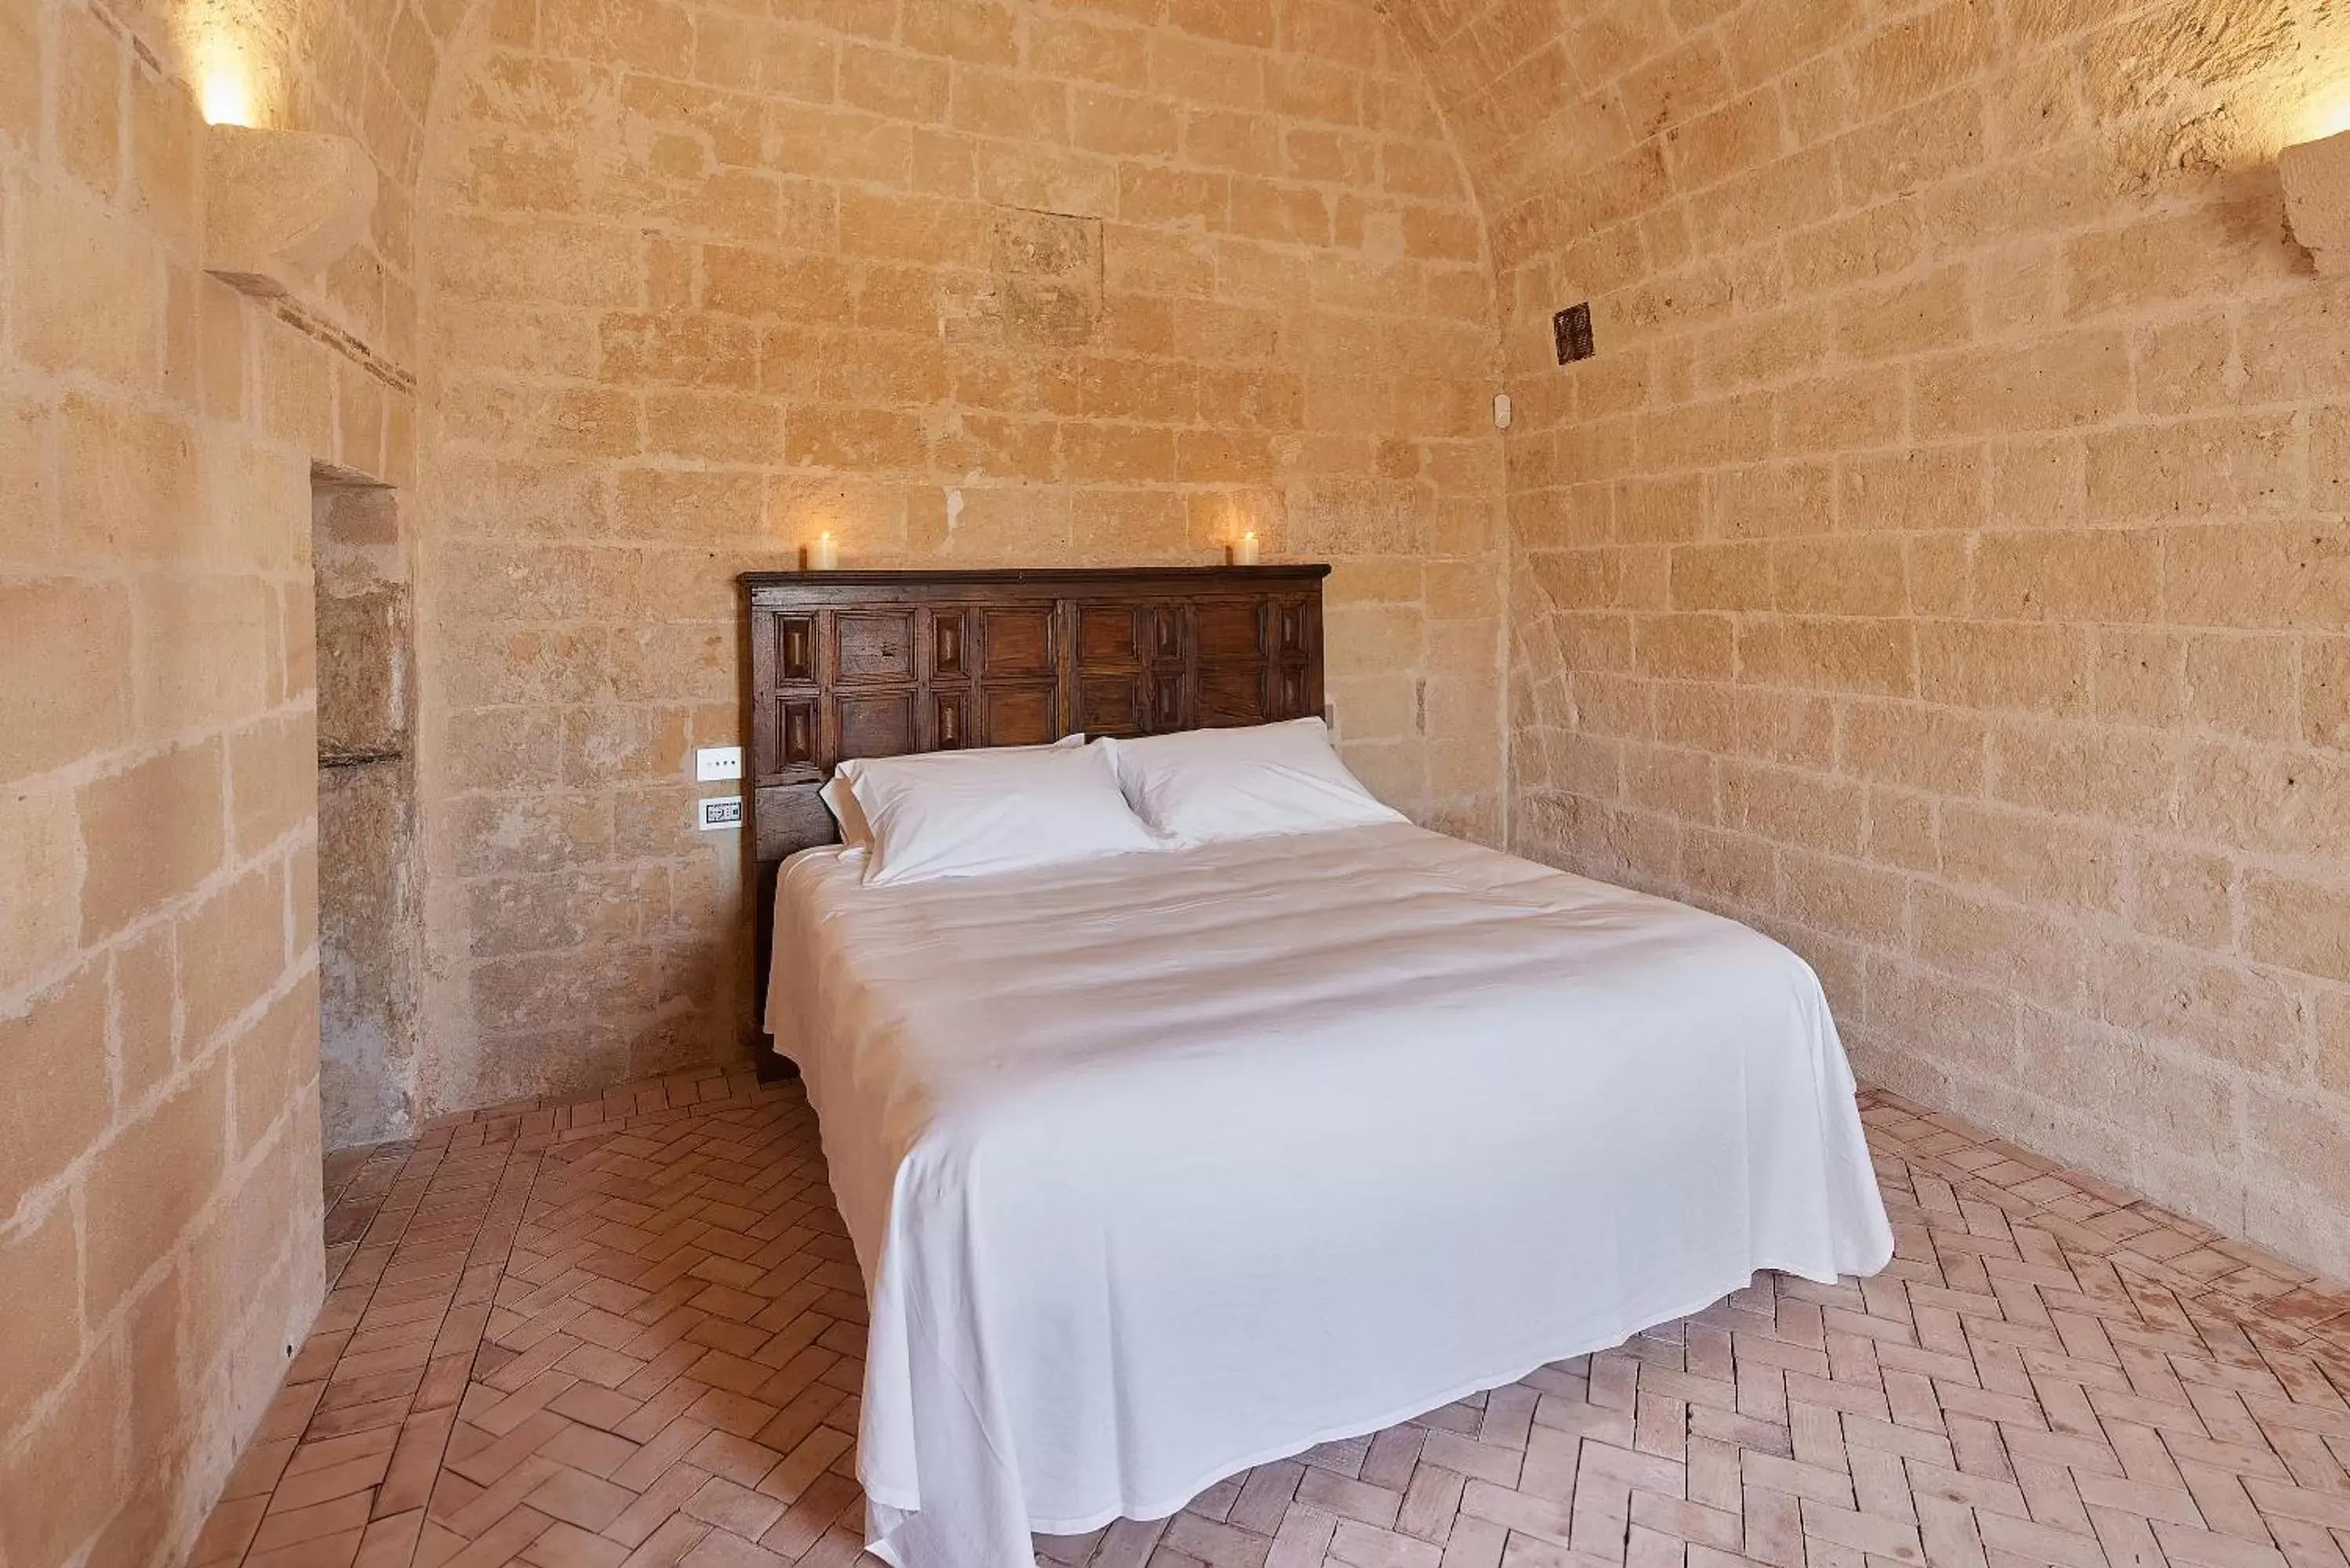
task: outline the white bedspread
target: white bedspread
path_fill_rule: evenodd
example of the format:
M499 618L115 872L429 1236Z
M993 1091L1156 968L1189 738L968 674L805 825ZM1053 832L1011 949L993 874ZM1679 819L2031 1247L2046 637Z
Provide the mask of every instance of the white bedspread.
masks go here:
M1789 950L1737 923L1394 824L881 890L858 887L858 856L835 848L798 856L782 875L768 1025L803 1071L872 1304L859 1458L876 1551L902 1568L1010 1568L1033 1563L1029 1531L1079 1533L1118 1517L1160 1518L1224 1475L1328 1438L1371 1430L1705 1306L1767 1266L1820 1280L1883 1267L1893 1244L1865 1150L1849 1070L1814 975Z

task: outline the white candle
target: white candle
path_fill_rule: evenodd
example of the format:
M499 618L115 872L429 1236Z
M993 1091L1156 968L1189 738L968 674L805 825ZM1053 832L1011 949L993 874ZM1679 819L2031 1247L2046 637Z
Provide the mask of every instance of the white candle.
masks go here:
M831 532L825 532L808 549L808 564L811 570L835 570L838 564L837 545Z
M1257 534L1252 530L1243 534L1241 539L1234 548L1234 563L1243 566L1253 566L1259 563L1259 543Z

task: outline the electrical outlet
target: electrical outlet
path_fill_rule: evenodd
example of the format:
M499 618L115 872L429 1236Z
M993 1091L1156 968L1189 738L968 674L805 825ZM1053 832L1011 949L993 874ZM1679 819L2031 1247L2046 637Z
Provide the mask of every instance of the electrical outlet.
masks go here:
M743 803L740 796L703 798L698 802L698 828L702 831L714 831L738 829L743 825Z
M697 782L716 782L740 779L743 775L743 750L740 746L701 747L695 751L695 777Z

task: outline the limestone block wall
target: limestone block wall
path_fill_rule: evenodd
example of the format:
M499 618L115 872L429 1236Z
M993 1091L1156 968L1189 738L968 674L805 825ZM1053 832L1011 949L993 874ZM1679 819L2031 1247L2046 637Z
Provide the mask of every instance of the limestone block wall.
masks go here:
M1521 851L1722 909L1783 936L1823 972L1861 1071L2340 1276L2350 1271L2350 297L2286 238L2272 158L2278 145L2330 129L2316 113L2350 67L2342 18L2281 1L2083 5L2047 0L1399 3L1485 202L1506 308L1505 355L1522 420L1508 440L1514 596L1512 837ZM1552 360L1549 313L1586 297L1595 304L1597 358L1564 370Z
M317 331L343 334L346 348L363 352L411 385L418 358L414 191L423 151L423 126L451 39L475 0L108 0L108 10L144 52L201 104L208 95L240 109L235 123L342 135L359 143L380 174L369 234L282 307ZM393 396L381 411L396 453L413 462L412 403ZM377 462L351 465L370 477L406 486L414 475Z
M315 461L384 474L412 465L408 400L384 362L354 336L331 346L332 299L265 309L201 273L200 121L147 19L72 0L13 0L0 7L0 1558L17 1568L169 1563L183 1549L314 1314L320 1290L309 472Z
M1104 564L1220 559L1222 543L1253 528L1268 556L1329 557L1331 684L1349 758L1384 795L1430 822L1488 838L1500 833L1503 467L1490 413L1498 341L1482 225L1415 66L1377 14L1351 0L857 0L757 7L650 0L626 7L485 5L435 103L421 229L428 260L430 539L421 591L432 964L427 1102L461 1106L738 1053L750 1025L740 843L691 826L691 748L740 738L737 570L794 563L800 544L831 530L847 564Z

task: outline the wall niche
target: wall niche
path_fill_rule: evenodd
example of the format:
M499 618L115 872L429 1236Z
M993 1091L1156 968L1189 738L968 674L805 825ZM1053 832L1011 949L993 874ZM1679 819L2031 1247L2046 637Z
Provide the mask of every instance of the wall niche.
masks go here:
M396 492L322 472L314 476L314 527L317 610L321 1102L324 1145L332 1149L407 1136L412 1129L418 1090L418 981L421 955L421 913L418 878L412 589Z

